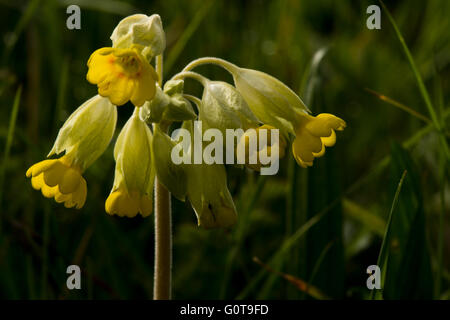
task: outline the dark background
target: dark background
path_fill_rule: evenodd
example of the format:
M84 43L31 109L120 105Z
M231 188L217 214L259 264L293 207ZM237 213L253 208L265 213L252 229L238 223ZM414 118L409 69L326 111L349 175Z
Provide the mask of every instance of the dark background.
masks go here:
M420 73L442 131L437 133L414 73L386 12L382 10L381 30L368 30L366 8L378 1L256 1L80 1L4 1L0 2L0 153L0 299L146 299L152 297L154 240L153 217L128 219L108 216L104 210L104 202L112 186L114 170L113 142L104 154L84 175L88 184L87 202L81 210L67 209L33 190L24 173L29 166L44 159L65 119L81 104L96 93L96 87L85 80L87 59L94 50L111 44L109 37L116 24L124 17L132 13L160 14L166 33L165 78L171 77L192 60L204 56L218 56L241 66L260 70L279 78L302 97L314 114L330 112L344 119L348 126L338 137L336 146L332 148L309 169L298 168L288 150L277 176L261 177L255 172L228 167L228 183L238 210L239 222L230 230L205 230L197 227L194 213L189 204L173 200L173 297L197 299L316 299L335 298L368 299L366 267L377 263L383 239L386 254L382 261L384 299L423 298L446 299L450 298L448 155L443 147L448 140L450 53L450 2L446 0L385 1L396 21ZM83 269L82 290L66 290L66 267L75 263ZM81 7L81 30L68 30L66 9L72 3ZM231 81L231 77L217 66L199 67L199 72L210 78ZM119 108L119 129L133 111L129 104ZM396 203L393 199L403 170L408 170ZM188 81L185 91L199 96L201 87ZM271 272L253 261L254 257L271 266ZM395 100L387 103L368 88ZM320 63L316 63L320 50L328 50ZM391 225L386 234L386 226L393 202Z

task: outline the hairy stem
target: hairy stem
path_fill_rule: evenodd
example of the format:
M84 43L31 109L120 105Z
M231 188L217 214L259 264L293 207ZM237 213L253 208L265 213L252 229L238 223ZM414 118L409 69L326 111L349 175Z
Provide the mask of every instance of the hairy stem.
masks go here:
M155 185L155 247L154 270L154 300L167 300L171 299L171 281L172 259L172 235L171 206L170 193L156 178ZM162 88L163 64L162 54L156 58L156 70L159 76L159 84ZM164 129L162 130L167 131L167 125Z

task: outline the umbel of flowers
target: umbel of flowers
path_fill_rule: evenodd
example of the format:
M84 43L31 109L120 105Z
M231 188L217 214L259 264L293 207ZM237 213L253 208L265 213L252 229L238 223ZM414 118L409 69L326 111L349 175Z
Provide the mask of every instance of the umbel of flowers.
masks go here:
M135 106L129 119L121 130L114 147L115 171L113 186L104 206L107 214L128 217L151 215L153 208L153 189L155 177L177 198L183 201L189 200L197 216L199 226L207 227L229 227L237 221L236 210L228 188L224 164L175 164L171 159L171 151L177 143L177 137L169 137L165 130L171 123L178 122L193 135L198 128L194 124L194 120L202 120L202 129L215 128L225 133L226 129L241 129L245 132L236 145L243 145L248 149L248 130L279 129L280 135L278 142L266 140L266 145L255 152L277 153L281 158L286 153L285 149L290 147L297 163L303 167L312 166L314 158L324 155L326 147L333 146L336 141L336 131L344 130L345 122L334 115L325 113L313 116L299 97L282 82L263 72L239 67L227 61L216 58L200 58L188 64L184 70L160 87L158 83L158 76L152 64L165 48L165 36L160 16L138 14L123 18L111 34L112 46L98 49L92 53L87 63L87 80L98 87L98 94L84 102L64 123L48 156L60 156L33 164L26 173L34 189L40 190L45 197L52 198L68 207L82 208L86 200L87 186L83 173L107 148L114 134L117 120L117 107L130 102ZM233 75L234 86L224 82L211 80L191 70L200 64L218 64ZM202 98L195 97L184 92L184 78L197 79L204 87ZM246 161L246 167L259 171L263 164L258 162L251 164Z

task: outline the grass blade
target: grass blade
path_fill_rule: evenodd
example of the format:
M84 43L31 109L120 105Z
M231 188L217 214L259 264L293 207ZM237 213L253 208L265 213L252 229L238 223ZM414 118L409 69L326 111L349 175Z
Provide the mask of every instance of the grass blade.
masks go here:
M420 113L405 105L393 99L375 91L371 89L367 88L364 89L381 100L386 102L404 111L405 111L415 117L427 123L432 123L432 121L431 120Z
M28 5L19 20L15 27L13 32L10 37L7 43L6 48L3 54L3 64L6 64L10 55L23 31L30 21L39 7L40 0L33 0L29 1Z
M9 159L10 151L12 145L18 112L19 107L21 98L22 87L20 86L17 90L15 96L11 114L9 124L3 159L3 161L0 170L0 208L1 208L3 197L3 187L7 163ZM2 218L0 215L0 232L1 230L1 224Z
M291 283L295 286L301 291L305 293L318 300L330 300L330 298L323 293L317 287L313 286L309 283L306 282L301 279L285 273L275 270L266 264L265 264L258 258L254 256L253 261L261 266L268 271L276 275L280 276Z
M408 61L416 79L420 92L427 108L431 118L436 128L440 134L440 139L443 148L448 160L450 160L450 155L449 153L447 141L443 135L442 129L436 112L434 108L429 95L422 78L416 66L415 62L409 49L393 17L390 12L387 8L382 0L379 0L390 21L393 27L397 37L407 58Z
M255 189L249 199L250 200L244 211L240 214L241 220L239 224L238 229L236 233L236 241L234 246L229 250L228 255L226 260L225 271L223 276L223 280L221 289L220 294L221 299L225 299L230 278L233 264L236 258L243 243L247 229L248 223L250 219L250 215L254 208L258 199L259 199L264 188L265 184L267 180L267 176L259 176Z
M405 178L407 173L406 169L402 175L398 184L394 197L391 207L386 227L385 235L384 235L379 255L377 262L377 265L384 270L387 262L386 260L387 256L386 257L387 251L387 244L390 233L393 214L397 204L399 195ZM372 293L372 299L374 299L377 291L373 290ZM384 288L384 283L385 277L382 277L382 288Z
M168 74L171 70L178 58L190 39L198 28L203 20L206 16L215 1L208 1L203 3L205 4L199 9L194 17L185 30L169 53L167 58L165 62L165 74Z
M344 198L342 201L343 211L346 216L351 218L359 222L363 225L369 230L382 237L383 236L386 225L385 221L382 218L347 198Z
M277 261L281 259L292 247L294 245L306 234L309 229L315 225L324 217L327 212L321 212L310 219L296 231L293 235L286 239L269 261L268 265L273 265ZM257 274L243 290L239 294L236 298L238 300L245 299L263 277L265 273L265 270L260 270Z

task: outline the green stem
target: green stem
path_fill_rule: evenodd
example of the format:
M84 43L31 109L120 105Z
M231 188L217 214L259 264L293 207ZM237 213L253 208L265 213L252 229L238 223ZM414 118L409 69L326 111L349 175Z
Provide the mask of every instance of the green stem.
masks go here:
M223 68L232 74L238 70L239 68L235 65L223 59L218 58L214 57L204 57L195 60L189 63L183 70L183 72L191 70L198 66L206 64L214 64L219 66Z
M172 232L171 209L171 197L169 192L155 177L155 247L154 270L154 291L153 289L154 300L167 300L171 299L171 280L172 258ZM163 56L161 55L156 58L156 70L159 76L159 85L162 87ZM163 129L167 132L167 127Z
M172 77L172 80L177 80L187 78L191 78L196 80L202 84L203 86L207 86L206 85L210 80L203 76L195 72L186 71L182 71L184 72L181 72Z
M202 104L201 100L197 97L192 95L187 94L183 94L183 97L189 100L195 104L196 104L198 112L200 112L200 109Z

